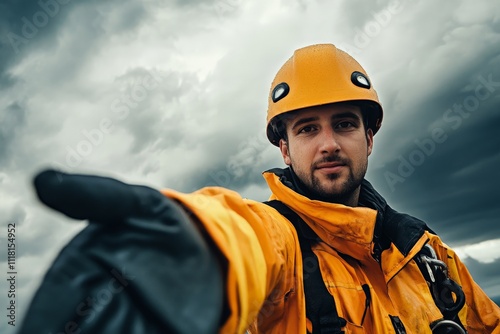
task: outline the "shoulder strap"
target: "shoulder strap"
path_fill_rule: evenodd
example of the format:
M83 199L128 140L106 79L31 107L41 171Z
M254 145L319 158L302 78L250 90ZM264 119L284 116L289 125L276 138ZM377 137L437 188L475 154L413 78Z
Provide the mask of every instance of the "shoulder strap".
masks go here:
M306 316L312 322L313 330L313 334L336 334L345 333L340 329L346 325L346 320L338 316L333 296L329 293L322 278L318 260L311 247L319 238L316 234L302 219L299 215L283 203L277 200L263 202L274 208L279 212L293 224L297 232L302 255L303 265L303 276L306 305Z

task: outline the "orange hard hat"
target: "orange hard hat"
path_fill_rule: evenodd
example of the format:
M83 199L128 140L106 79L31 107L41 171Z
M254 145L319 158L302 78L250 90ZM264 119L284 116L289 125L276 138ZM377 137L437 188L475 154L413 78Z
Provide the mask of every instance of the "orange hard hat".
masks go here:
M367 126L372 129L375 135L381 125L383 113L378 97L366 73L359 63L347 53L330 44L319 44L302 48L295 51L293 56L281 67L272 83L268 101L267 124L267 137L274 145L278 146L281 135L276 126L276 120L280 120L278 116L286 113L304 108L334 103L351 101L361 107Z

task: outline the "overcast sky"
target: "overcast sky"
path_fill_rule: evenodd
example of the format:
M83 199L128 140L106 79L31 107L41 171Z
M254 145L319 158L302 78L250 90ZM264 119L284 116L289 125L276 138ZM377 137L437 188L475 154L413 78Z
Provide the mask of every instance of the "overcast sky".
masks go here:
M284 166L278 150L265 138L265 119L268 90L275 73L297 48L316 43L333 43L349 52L366 68L385 110L382 128L376 137L367 177L394 208L422 218L463 257L476 280L491 297L500 298L500 181L499 177L500 149L500 12L495 1L346 1L307 0L269 1L218 0L212 1L151 0L135 1L3 0L0 5L0 165L1 269L6 272L7 223L16 223L17 260L17 321L21 319L40 280L59 250L84 226L38 204L31 187L32 175L47 166L77 173L95 173L160 188L168 187L187 192L209 185L229 187L252 199L263 200L270 194L260 173L268 168ZM0 284L0 307L5 311L7 286L4 279ZM3 311L0 332L11 333Z

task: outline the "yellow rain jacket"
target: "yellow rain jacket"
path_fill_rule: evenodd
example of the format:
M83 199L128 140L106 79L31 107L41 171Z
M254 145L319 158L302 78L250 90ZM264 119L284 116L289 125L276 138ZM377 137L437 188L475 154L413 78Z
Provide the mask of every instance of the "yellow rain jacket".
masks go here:
M391 317L399 317L407 333L431 333L431 324L444 318L433 299L426 281L413 258L427 242L434 248L439 259L445 262L451 279L460 285L465 293L466 303L459 313L460 320L469 333L500 333L500 308L494 304L474 281L466 268L454 252L435 235L417 226L402 226L396 223L388 233L392 239L380 253L380 262L375 260L373 254L375 250L374 234L378 211L365 207L352 207L313 200L301 195L285 184L286 179L279 170L273 170L263 174L272 192L272 199L278 199L295 211L316 233L323 241L312 247L317 257L325 285L334 298L339 316L346 320L345 333L396 333ZM306 319L302 259L296 231L292 224L274 209L263 203L241 198L237 193L223 188L209 187L190 194L184 194L170 190L162 190L165 195L177 200L197 217L208 234L225 258L226 278L226 302L230 312L219 333L243 333L248 329L253 333L304 333L311 330L311 323ZM366 295L362 288L366 284L370 287L371 302L366 306ZM366 314L361 327L361 321L366 310Z

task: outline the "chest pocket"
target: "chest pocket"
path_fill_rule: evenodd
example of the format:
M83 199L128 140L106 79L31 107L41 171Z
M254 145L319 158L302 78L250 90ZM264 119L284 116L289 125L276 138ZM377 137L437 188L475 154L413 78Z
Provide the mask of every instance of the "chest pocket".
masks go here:
M372 304L372 292L369 285L358 280L355 268L358 264L353 259L349 260L342 259L339 255L335 256L329 253L316 248L315 251L318 255L319 263L324 282L330 294L332 294L338 306L337 311L340 317L344 318L347 322L346 333L365 333L363 327L369 318L370 308ZM352 261L354 263L347 263Z

